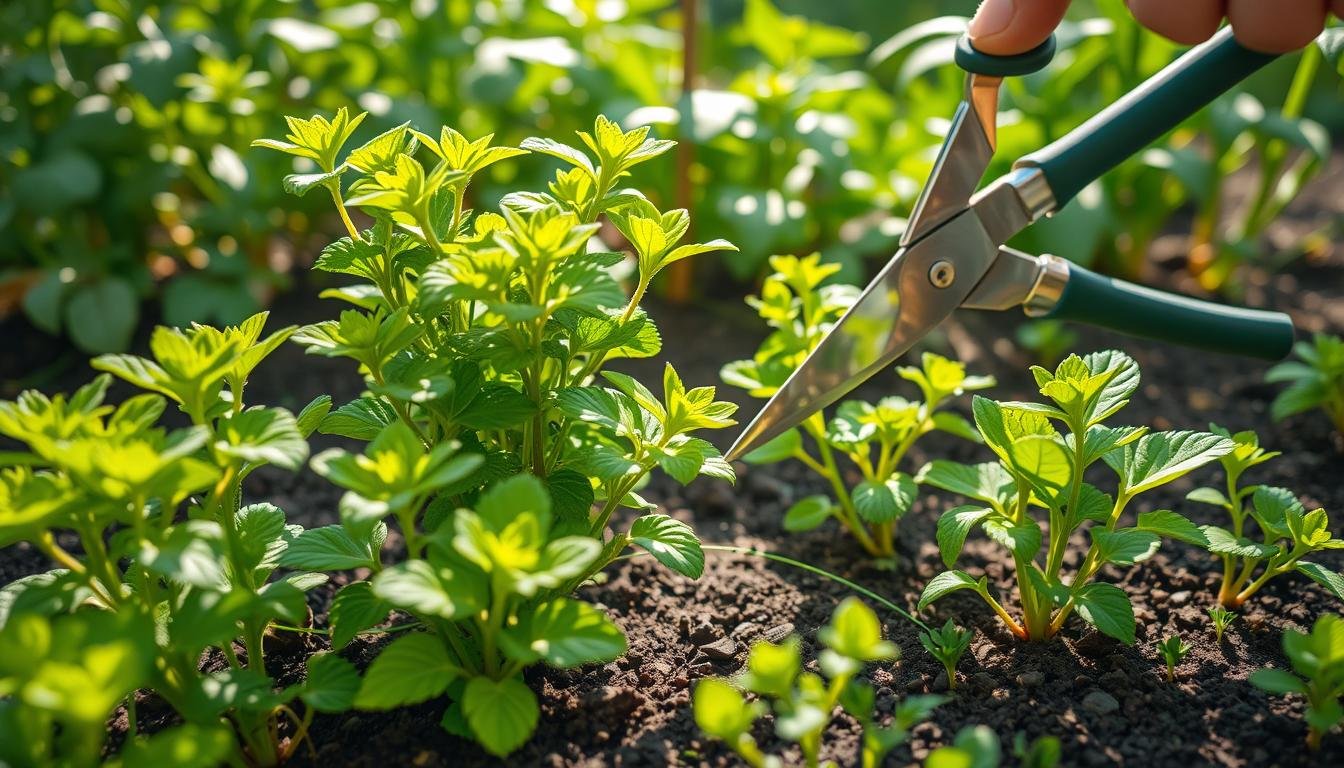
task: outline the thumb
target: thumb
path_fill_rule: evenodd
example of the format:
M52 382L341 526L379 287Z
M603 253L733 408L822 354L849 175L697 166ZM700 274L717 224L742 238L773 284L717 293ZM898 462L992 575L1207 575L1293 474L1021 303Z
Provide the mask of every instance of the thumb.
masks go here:
M1069 4L1069 0L983 0L967 29L976 50L993 55L1011 55L1025 52L1044 42L1061 20Z

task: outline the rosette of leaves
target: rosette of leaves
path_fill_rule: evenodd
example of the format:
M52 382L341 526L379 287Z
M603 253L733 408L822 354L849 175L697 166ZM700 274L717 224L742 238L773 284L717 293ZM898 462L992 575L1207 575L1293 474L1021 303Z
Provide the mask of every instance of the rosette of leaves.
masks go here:
M1318 409L1325 413L1338 433L1344 435L1344 338L1319 333L1314 335L1311 342L1299 342L1293 347L1296 359L1277 364L1266 373L1266 382L1283 383L1289 385L1273 400L1271 414L1275 420L1282 420L1292 415Z
M707 678L694 689L693 706L696 723L705 734L723 741L751 767L772 768L786 764L781 756L764 753L752 734L758 720L773 714L775 732L785 743L796 744L807 766L821 765L822 738L839 707L862 727L861 760L865 768L877 767L891 750L905 741L911 728L947 699L936 695L912 696L899 704L890 722L883 724L875 706L875 689L859 675L867 664L893 661L899 657L899 648L882 638L880 623L873 610L856 598L848 598L838 606L828 625L818 630L817 638L825 648L818 658L821 674L804 670L799 636L791 636L777 644L760 640L751 647L746 667L736 679Z
M1140 513L1133 525L1121 525L1126 509L1139 495L1173 481L1233 451L1233 441L1219 434L1189 431L1148 432L1146 428L1106 424L1127 404L1139 381L1139 368L1131 358L1117 351L1101 351L1084 356L1070 355L1052 372L1039 367L1031 368L1045 402L997 402L979 396L972 401L976 427L998 460L970 466L939 459L921 469L918 480L971 499L972 503L950 509L939 518L937 537L942 558L949 570L931 580L921 596L920 609L953 592L969 589L982 597L1016 637L1043 641L1057 634L1074 612L1103 633L1129 644L1135 641L1135 622L1131 600L1118 586L1094 580L1105 565L1131 566L1154 555L1164 537L1207 547L1205 532L1183 516L1166 509ZM1022 603L1021 622L990 593L987 580L953 568L968 535L977 527L1012 557ZM1091 540L1083 560L1068 574L1063 563L1069 540L1082 528ZM1113 495L1083 479L1087 469L1101 461L1114 472L1116 484Z
M1244 431L1233 434L1216 425L1210 425L1212 431L1233 441L1235 448L1219 459L1225 475L1224 489L1201 487L1189 492L1187 499L1219 507L1228 513L1230 528L1212 525L1200 526L1207 539L1207 549L1223 561L1223 573L1218 598L1220 605L1230 609L1239 608L1271 579L1294 572L1301 573L1322 586L1337 598L1344 599L1344 577L1320 563L1302 559L1315 553L1344 548L1344 542L1331 536L1328 514L1321 508L1309 512L1289 489L1263 485L1241 485L1244 472L1281 454L1263 449L1255 432ZM1252 526L1260 532L1259 541L1251 540Z
M286 180L296 194L319 185L329 190L347 223L348 235L325 247L314 268L356 277L356 283L327 293L351 305L336 318L302 328L293 337L311 353L354 360L365 387L363 396L332 411L319 426L321 432L369 442L362 454L333 450L313 459L314 469L344 489L340 524L309 532L297 542L307 568L371 568L374 583L349 585L337 596L332 621L337 644L398 608L432 619L435 636L420 633L393 644L441 648L454 670L428 689L408 688L404 699L361 694L366 706L393 706L447 693L454 702L446 727L473 736L494 754L506 755L531 734L537 705L517 674L537 660L564 666L614 656L625 648L619 632L589 652L530 650L504 639L503 628L532 627L550 648L563 648L560 636L574 629L573 645L584 646L583 627L614 628L599 614L566 595L634 543L682 574L698 578L704 566L700 543L689 527L662 514L647 513L620 530L608 531L619 508L649 509L636 490L657 467L684 483L702 474L732 480L731 470L714 447L693 432L730 426L735 406L715 400L713 387L686 387L669 365L661 399L632 377L602 369L612 360L655 356L662 345L656 326L638 304L660 269L698 253L736 249L724 241L682 243L691 224L685 210L663 212L626 185L635 167L668 151L674 142L651 138L647 127L626 131L602 116L579 136L582 148L545 138L528 138L519 148L491 146L491 136L470 140L446 126L435 137L401 125L348 152L338 121L304 123L319 129L261 145L317 159L321 175ZM467 208L472 177L492 164L531 152L562 162L547 190L506 194L497 213ZM404 569L452 582L449 605L387 595ZM395 520L406 543L406 560L384 567L380 553L385 517ZM455 575L459 570L480 575L485 602L459 611ZM613 252L597 237L603 217L625 237L632 255ZM627 296L616 276L627 261L635 267L632 294ZM497 501L494 493L523 493L533 501L518 507ZM358 231L345 208L360 208L374 223ZM516 717L477 706L517 703ZM471 518L473 530L449 536ZM396 654L374 670L395 668Z
M784 528L793 532L810 530L834 517L872 557L894 558L894 541L899 520L911 509L917 494L915 478L900 469L901 462L919 438L937 429L978 442L976 430L958 413L939 409L966 391L992 387L993 377L967 376L962 364L932 353L923 354L920 366L898 367L899 376L917 385L923 398L911 401L899 396L886 397L874 404L853 399L842 403L829 423L821 412L744 457L750 463L770 463L796 458L829 483L832 495L818 494L799 500L785 513ZM778 390L848 307L858 291L851 286L823 284L839 267L820 263L818 255L806 257L777 256L770 259L775 272L766 279L760 296L748 300L773 329L753 358L727 364L720 373L725 382L748 389L754 396L769 397ZM843 457L859 470L863 479L852 488L846 483L839 459Z
M1302 695L1307 699L1306 716L1308 729L1307 743L1312 750L1319 750L1323 736L1344 720L1344 618L1327 613L1316 620L1309 634L1288 628L1283 634L1282 644L1293 671L1270 668L1259 669L1249 677L1250 682L1268 693L1282 695Z
M0 708L0 742L28 752L13 758L19 764L42 763L58 754L71 765L95 764L102 744L102 727L118 700L125 696L134 732L134 688L150 688L175 709L186 725L124 745L125 761L171 754L176 765L279 764L301 743L314 713L348 708L359 682L352 665L328 654L311 658L306 683L279 690L264 668L263 637L273 622L302 623L308 618L305 592L326 581L326 575L302 570L276 575L301 529L273 504L241 502L241 481L262 465L297 470L308 456L307 436L328 411L330 399L318 398L296 416L283 408L244 406L247 376L295 330L287 327L263 338L264 312L233 328L156 329L150 340L151 359L121 354L98 357L92 364L146 391L114 407L103 402L112 377L104 373L69 397L26 391L13 402L0 402L0 433L23 444L24 450L5 454L0 472L0 547L27 540L60 567L7 584L0 593L0 629L6 662L0 673ZM158 425L170 401L186 414L191 425L177 430ZM201 655L213 649L226 662L220 671L200 672ZM286 744L280 740L284 722L295 728ZM72 537L79 543L74 551L61 543Z

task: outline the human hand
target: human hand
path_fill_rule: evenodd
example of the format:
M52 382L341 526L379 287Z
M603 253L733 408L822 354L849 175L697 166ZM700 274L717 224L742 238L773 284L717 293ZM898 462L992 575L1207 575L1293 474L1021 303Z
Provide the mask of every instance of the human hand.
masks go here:
M1284 53L1307 46L1323 29L1328 11L1344 17L1344 0L1126 0L1127 6L1140 24L1178 43L1195 44L1211 37L1225 18L1229 20L1237 40L1247 48L1268 53ZM983 0L969 26L968 32L976 49L991 55L1011 55L1030 50L1045 40L1059 23L1071 0Z

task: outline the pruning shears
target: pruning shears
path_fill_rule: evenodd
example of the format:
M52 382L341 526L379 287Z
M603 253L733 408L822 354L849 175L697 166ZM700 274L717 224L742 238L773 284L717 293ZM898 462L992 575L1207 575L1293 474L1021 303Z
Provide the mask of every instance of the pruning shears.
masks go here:
M965 35L956 43L955 62L967 72L965 92L895 255L749 425L726 455L731 460L759 447L840 398L897 359L958 308L1001 310L1021 306L1029 316L1084 322L1128 334L1221 352L1271 359L1285 357L1294 342L1293 322L1286 314L1225 306L1158 291L1099 275L1055 256L1026 254L1003 245L1011 236L1060 208L1093 181L1276 57L1242 47L1226 28L1063 137L1015 162L1012 171L976 191L995 149L998 99L1002 78L1038 72L1054 57L1054 37L1032 50L1015 56L991 56L976 50Z

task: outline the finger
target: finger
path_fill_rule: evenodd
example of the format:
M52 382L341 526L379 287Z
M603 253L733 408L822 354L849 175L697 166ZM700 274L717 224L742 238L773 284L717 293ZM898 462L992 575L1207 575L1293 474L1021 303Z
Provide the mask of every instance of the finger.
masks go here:
M1344 0L1331 0L1331 11L1336 17L1344 19Z
M968 32L975 48L981 52L993 55L1012 55L1028 51L1044 42L1058 25L1069 5L1069 0L983 0L968 27Z
M1215 33L1224 16L1226 4L1225 0L1185 0L1179 3L1168 0L1126 0L1129 9L1138 22L1149 29L1175 42L1190 45L1204 41Z
M1240 43L1250 49L1270 53L1283 53L1299 49L1309 44L1323 29L1326 16L1326 2L1322 0L1278 0L1274 2L1259 0L1229 0L1227 11L1235 36Z

